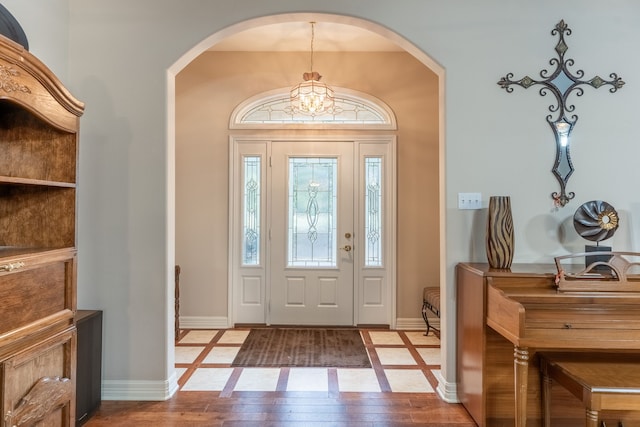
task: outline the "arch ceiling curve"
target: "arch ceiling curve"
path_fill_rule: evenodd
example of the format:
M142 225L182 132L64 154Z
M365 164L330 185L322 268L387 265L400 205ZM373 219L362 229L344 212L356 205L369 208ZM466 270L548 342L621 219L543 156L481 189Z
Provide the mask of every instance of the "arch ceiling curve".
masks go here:
M195 45L174 63L168 70L169 75L176 75L199 55L208 50L222 50L237 49L245 38L250 36L253 41L250 45L251 50L265 50L264 46L277 50L291 50L308 50L308 22L313 21L330 25L339 25L343 30L351 27L353 31L350 43L344 43L344 36L339 43L336 39L322 41L322 33L318 30L318 42L320 51L325 50L357 51L377 49L387 51L392 50L405 51L413 56L439 76L444 78L444 69L426 53L397 33L388 28L368 20L349 16L321 13L286 13L255 18L240 22L220 30ZM291 40L300 38L291 36L289 26L297 25L306 32L301 40L305 47L291 44ZM263 35L260 44L256 44L255 38L255 31L262 27L270 27L270 33L274 39L269 43ZM326 38L335 37L334 31L328 32Z

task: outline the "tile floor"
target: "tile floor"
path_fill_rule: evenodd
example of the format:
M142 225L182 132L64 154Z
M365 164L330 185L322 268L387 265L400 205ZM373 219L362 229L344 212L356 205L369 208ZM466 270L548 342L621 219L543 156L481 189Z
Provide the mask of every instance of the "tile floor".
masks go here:
M234 368L231 364L247 334L249 329L233 329L229 330L182 330L175 351L176 366L181 391L219 391L221 396L237 392L253 391L264 392L320 392L328 394L346 392L387 392L433 393L437 383L433 372L440 370L440 340L431 333L428 337L421 331L360 330L372 364L372 368L345 369L341 368Z

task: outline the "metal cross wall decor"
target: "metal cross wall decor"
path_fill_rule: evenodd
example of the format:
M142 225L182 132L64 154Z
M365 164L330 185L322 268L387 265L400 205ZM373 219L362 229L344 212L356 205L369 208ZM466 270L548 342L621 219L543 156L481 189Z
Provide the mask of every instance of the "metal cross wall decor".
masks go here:
M584 70L578 70L573 73L567 69L575 64L573 59L565 59L564 56L568 48L564 38L572 32L562 19L551 32L552 35L558 35L559 39L555 48L558 58L553 58L548 62L556 68L551 72L546 69L540 71L541 80L536 80L528 76L515 81L511 80L515 74L509 73L497 83L509 93L513 92L511 85L518 85L526 89L535 85L541 85L539 92L543 97L550 92L555 96L557 104L553 104L549 106L550 113L546 118L554 133L556 142L556 159L552 171L560 185L560 192L554 192L551 195L557 208L562 207L575 197L575 192L566 193L566 186L569 178L574 170L570 155L570 140L571 132L578 119L578 115L572 114L569 118L566 114L574 112L575 106L567 102L569 95L583 96L584 91L581 85L588 85L596 89L606 85L611 86L609 92L614 93L626 83L615 73L609 74L610 80L605 80L597 75L589 80L583 80Z

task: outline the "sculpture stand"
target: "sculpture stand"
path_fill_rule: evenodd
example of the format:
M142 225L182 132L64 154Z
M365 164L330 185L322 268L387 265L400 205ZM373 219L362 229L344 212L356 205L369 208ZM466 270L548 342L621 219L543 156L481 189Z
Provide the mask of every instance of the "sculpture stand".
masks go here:
M589 255L585 256L585 267L587 267L593 263L598 262L608 262L611 258L609 255ZM608 246L592 245L585 245L585 252L589 253L592 252L597 252L612 251L612 247ZM608 271L609 269L607 266L599 265L594 267L594 270L601 271Z

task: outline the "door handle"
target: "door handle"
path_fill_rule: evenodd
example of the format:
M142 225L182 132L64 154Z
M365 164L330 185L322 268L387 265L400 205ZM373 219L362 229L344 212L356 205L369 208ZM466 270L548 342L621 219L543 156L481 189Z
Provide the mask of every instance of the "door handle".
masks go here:
M352 246L348 245L343 246L345 247L341 247L338 249L343 250L347 252L350 252L352 250Z

